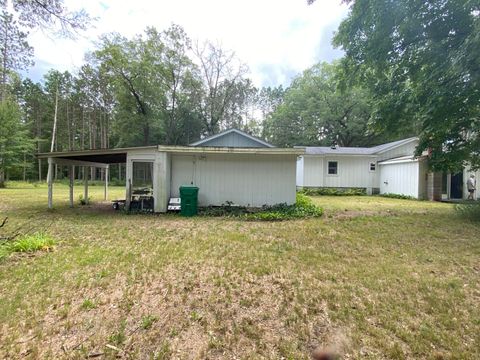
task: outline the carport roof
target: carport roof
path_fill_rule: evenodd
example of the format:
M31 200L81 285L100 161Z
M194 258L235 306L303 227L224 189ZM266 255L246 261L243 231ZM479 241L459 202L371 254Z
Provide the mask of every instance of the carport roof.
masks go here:
M40 153L36 156L41 159L48 158L59 158L63 159L93 162L107 164L126 163L127 151L143 149L155 150L158 146L146 146L144 147L134 147L111 149L78 150L61 152L44 153Z

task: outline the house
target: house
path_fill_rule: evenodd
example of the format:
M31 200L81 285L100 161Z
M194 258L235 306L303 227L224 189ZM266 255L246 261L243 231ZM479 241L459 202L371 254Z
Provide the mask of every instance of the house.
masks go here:
M461 174L442 174L429 172L428 165L428 156L424 155L419 157L414 156L415 151L419 138L413 137L372 147L305 147L305 154L297 159L297 188L334 188L338 189L353 188L365 189L367 194L396 194L409 196L420 199L430 199L434 200L464 198L468 196L465 183L471 171L467 167Z
M152 197L154 212L165 212L170 198L179 196L179 186L184 185L194 185L199 187L198 206L221 205L227 203L243 206L257 207L281 203L294 204L296 197L296 158L304 153L304 149L278 148L262 140L236 129L231 129L203 139L187 146L167 146L163 145L127 148L75 151L38 154L39 158L48 158L49 168L54 165L96 167L104 168L107 173L110 164L126 163L126 202L128 207L134 197ZM53 188L51 175L48 180L49 186L49 207L52 207L52 196ZM88 199L88 180L85 184L85 198ZM69 199L73 207L73 190ZM108 196L106 187L105 198Z

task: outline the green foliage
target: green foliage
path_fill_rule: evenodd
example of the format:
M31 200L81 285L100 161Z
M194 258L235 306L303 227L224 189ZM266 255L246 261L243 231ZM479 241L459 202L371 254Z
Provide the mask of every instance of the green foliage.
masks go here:
M480 9L478 1L463 0L447 1L400 0L396 1L357 0L352 3L350 14L341 24L334 40L335 45L342 47L347 54L343 61L345 72L350 75L345 82L347 87L357 83L366 84L374 96L373 101L374 109L373 120L379 127L394 131L412 131L420 134L420 143L417 149L417 155L429 148L431 152L430 166L437 170L458 170L467 160L476 167L480 167L480 93L478 89L480 85Z
M82 205L86 205L91 203L91 198L89 195L87 199L85 199L83 194L80 194L79 197L79 204Z
M311 196L327 195L330 196L357 196L366 195L366 188L303 188L300 192L306 195Z
M33 48L28 44L27 39L28 33L21 31L18 22L14 20L14 16L6 11L4 9L0 14L0 42L2 45L2 55L1 79L1 100L3 101L7 94L7 82L10 76L15 74L14 71L26 69L33 64L32 58L33 56Z
M20 239L0 244L0 259L7 256L12 253L17 252L27 252L46 251L50 251L55 247L56 241L51 237L43 233L35 233L35 234L22 237Z
M140 326L141 326L142 329L147 330L151 328L156 321L158 321L158 318L155 316L151 315L147 315L142 317Z
M458 204L455 206L455 210L458 216L462 218L477 222L480 222L480 202L477 201L475 202Z
M21 120L21 115L20 110L17 104L9 100L0 102L0 146L0 188L5 186L4 185L5 176L14 169L23 165L24 155L32 150L33 143L28 136L27 130Z
M109 336L108 340L115 345L119 346L123 344L126 340L127 339L126 330L126 321L122 320L118 328L114 333Z
M285 92L283 96L283 103L275 104L274 111L269 114L265 121L264 135L273 143L280 146L287 146L304 145L308 146L337 144L343 146L358 146L371 145L385 139L376 135L370 125L371 116L370 93L364 88L358 85L345 88L340 87L341 83L339 79L343 76L342 68L337 64L320 63L302 72L304 73L294 79L291 85Z
M417 199L411 196L400 194L389 193L385 193L385 194L378 195L386 198L399 199L416 200L418 200Z
M293 205L288 205L284 203L278 204L271 206L264 206L260 209L234 206L229 202L223 206L215 207L209 207L200 209L199 214L203 216L209 216L218 217L222 216L240 218L244 218L248 220L273 221L277 221L301 218L318 217L323 214L323 209L315 205L308 196L297 192L296 199L296 203Z
M297 193L296 198L296 204L293 205L281 204L263 207L261 211L246 215L246 218L250 220L271 221L278 221L303 218L316 217L320 217L323 213L323 209L314 204L309 197L301 193Z
M90 310L96 308L96 305L94 301L90 299L85 299L82 303L81 308L85 310Z

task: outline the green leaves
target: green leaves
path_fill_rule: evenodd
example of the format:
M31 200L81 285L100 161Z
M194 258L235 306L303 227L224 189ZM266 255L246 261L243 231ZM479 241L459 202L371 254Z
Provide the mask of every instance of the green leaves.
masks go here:
M356 81L367 85L373 95L376 124L392 132L416 132L420 137L419 153L426 149L432 149L431 167L440 170L456 170L465 162L470 162L476 167L480 166L480 137L479 124L480 110L479 106L480 98L480 22L478 14L480 7L479 3L466 0L445 1L437 0L426 2L419 0L404 0L392 2L384 2L373 0L358 0L353 3L349 17L341 24L333 43L346 51L346 57L342 62L346 70L354 75Z
M14 168L22 163L25 155L33 150L33 140L29 138L27 129L22 122L20 110L17 104L9 100L6 100L0 103L0 187L3 187L4 177L7 171Z
M292 85L285 91L283 103L275 107L275 109L265 121L265 132L268 138L274 143L281 146L310 145L327 145L338 144L342 146L358 146L370 144L378 139L370 125L371 116L370 95L366 89L356 85L346 85L345 73L339 64L320 63L305 71L293 81Z

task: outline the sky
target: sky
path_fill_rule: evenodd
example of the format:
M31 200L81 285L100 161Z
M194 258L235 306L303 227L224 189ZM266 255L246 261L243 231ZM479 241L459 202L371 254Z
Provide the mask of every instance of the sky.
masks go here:
M176 0L172 1L158 0L65 0L68 9L78 9L81 5L96 21L85 31L80 33L75 40L67 39L58 39L40 30L32 31L29 36L29 42L35 49L35 65L25 74L38 82L50 68L75 72L83 63L85 53L95 48L95 42L102 33L117 32L128 37L142 33L147 26L153 26L160 30L166 29L173 23L182 26L192 40L202 41L207 39L220 44L226 49L234 51L237 57L248 66L250 72L249 76L256 86L287 86L293 78L307 68L320 61L331 61L342 56L342 50L332 48L331 39L342 19L346 17L349 8L338 0L318 0L312 5L307 5L307 0L245 0L239 1L217 0Z

